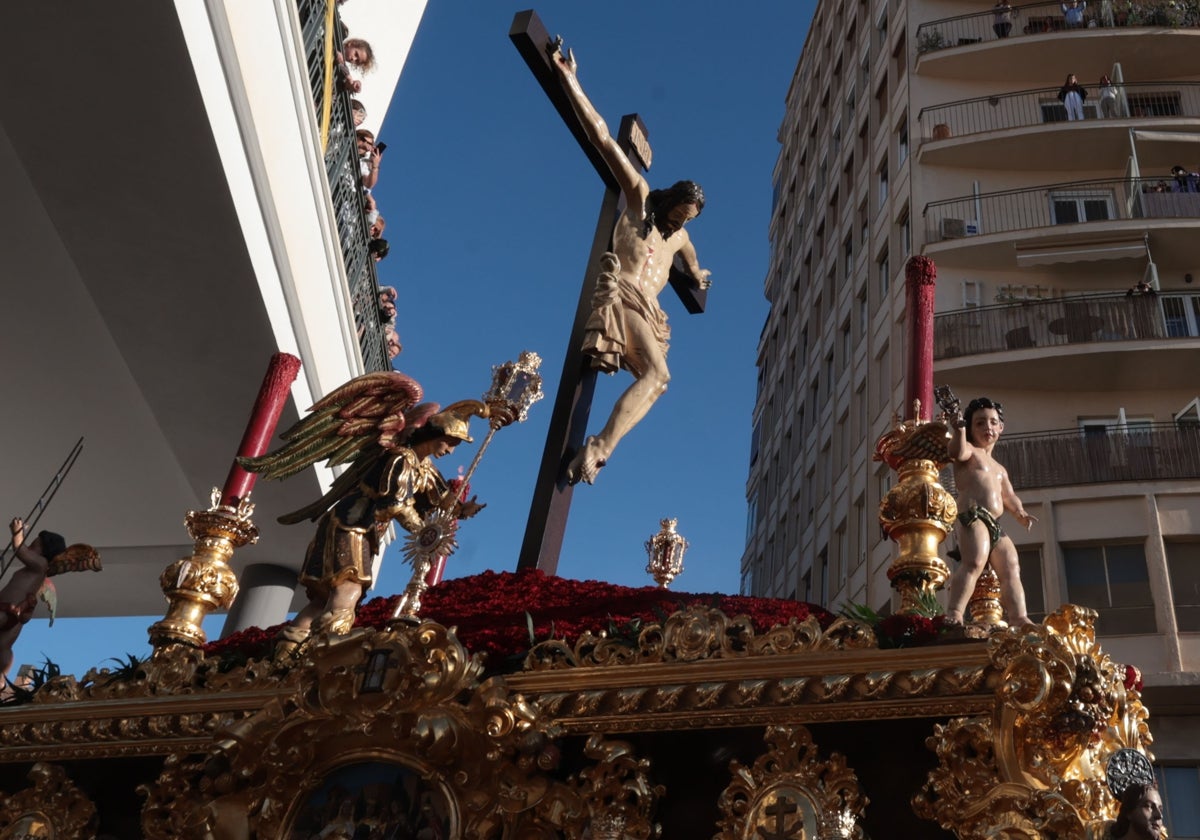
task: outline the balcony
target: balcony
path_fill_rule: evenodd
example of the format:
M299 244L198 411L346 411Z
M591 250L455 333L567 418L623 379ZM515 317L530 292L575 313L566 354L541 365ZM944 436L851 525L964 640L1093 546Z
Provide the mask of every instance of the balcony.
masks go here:
M1131 425L1127 430L1111 429L1104 433L1084 432L1078 429L1005 436L996 446L995 457L1006 466L1016 490L1116 482L1137 482L1200 479L1200 426L1166 423Z
M921 164L978 168L1009 168L1017 158L1029 169L1066 170L1105 170L1126 159L1129 153L1129 128L1200 132L1200 82L1161 81L1119 85L1117 100L1108 112L1102 112L1098 88L1090 87L1084 106L1085 120L1069 122L1055 86L979 97L923 108L918 117L921 147L919 153ZM1167 172L1173 159L1188 150L1174 148L1162 151L1163 160L1147 161L1145 170L1157 165ZM1138 153L1157 151L1158 144L1142 144Z
M354 125L348 93L331 83L332 98L329 104L329 127L325 142L324 161L352 307L354 321L365 372L392 369L386 353L386 344L378 300L379 291L375 263L368 251L369 236ZM298 0L297 5L303 36L308 74L318 121L322 119L325 106L326 71L331 65L326 54L325 7L311 0ZM341 44L346 36L339 18L335 18L334 44Z
M1131 295L1120 293L1083 295L1045 300L1026 300L941 313L935 316L934 341L934 360L939 361L959 357L1038 347L1042 348L1072 344L1200 338L1200 294Z
M1082 388L1094 388L1099 381L1112 388L1195 388L1194 361L1200 345L1200 294L1160 293L1152 296L1108 293L1039 300L1025 300L935 314L934 326L934 359L941 375L986 379L994 388L1064 388L1063 383L1079 383ZM1153 352L1151 364L1143 354Z
M1188 179L1181 185L1169 177L1108 179L1065 182L964 196L928 204L923 213L926 224L924 253L948 265L965 260L972 264L1012 265L1014 233L1023 232L1019 244L1024 249L1061 243L1064 248L1083 248L1090 240L1139 240L1144 233L1150 233L1154 256L1161 262L1191 265L1197 221L1200 217L1200 192L1194 191L1199 185Z
M1196 48L1195 36L1200 34L1200 8L1194 3L1180 3L1169 0L1094 2L1087 5L1082 26L1068 27L1058 1L1014 6L1013 21L1005 38L992 10L921 23L916 32L917 70L923 75L962 79L1044 79L1064 77L1064 68L1104 67L1115 58L1122 63L1127 79L1168 78L1178 74ZM992 52L1003 48L1003 57Z

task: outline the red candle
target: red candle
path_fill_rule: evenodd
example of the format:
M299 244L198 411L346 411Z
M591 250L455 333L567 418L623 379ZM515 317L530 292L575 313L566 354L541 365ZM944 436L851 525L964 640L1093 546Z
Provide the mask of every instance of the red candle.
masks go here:
M906 284L906 322L907 354L905 370L905 400L902 409L902 419L931 419L933 404L933 320L936 279L936 267L932 260L922 255L909 258L905 268ZM908 418L913 409L914 400L920 400L919 417Z
M252 413L237 453L238 457L256 457L265 453L273 436L292 384L297 377L301 364L300 359L287 353L276 353L272 357L253 408ZM258 476L243 469L235 460L224 484L220 504L224 506L236 507L240 501L248 497Z

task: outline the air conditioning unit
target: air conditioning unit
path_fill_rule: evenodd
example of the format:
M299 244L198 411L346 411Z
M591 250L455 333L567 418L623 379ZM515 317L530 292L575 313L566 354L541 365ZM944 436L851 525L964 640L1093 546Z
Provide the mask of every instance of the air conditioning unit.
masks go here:
M940 233L942 239L959 238L977 235L979 232L979 224L977 220L967 220L952 218L944 218L940 220Z

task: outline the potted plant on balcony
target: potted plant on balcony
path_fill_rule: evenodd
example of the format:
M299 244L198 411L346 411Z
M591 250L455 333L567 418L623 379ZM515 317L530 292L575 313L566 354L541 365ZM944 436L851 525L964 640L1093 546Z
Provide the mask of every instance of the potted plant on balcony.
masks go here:
M918 39L918 53L923 53L942 49L947 46L947 42L939 29L930 29L919 34Z

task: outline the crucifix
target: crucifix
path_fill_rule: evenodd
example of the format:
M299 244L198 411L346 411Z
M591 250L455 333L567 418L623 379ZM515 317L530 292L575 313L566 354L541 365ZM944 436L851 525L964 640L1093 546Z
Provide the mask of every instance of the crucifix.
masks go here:
M703 193L693 182L680 182L668 190L650 191L642 175L652 160L645 128L637 114L624 116L617 136L612 138L577 83L573 56L561 54L560 42L553 41L533 10L516 14L509 36L605 184L606 189L568 346L517 568L539 568L548 574L555 574L575 482L591 483L619 440L645 413L666 387L666 320L657 303L657 292L669 281L690 313L704 312L708 272L701 270L683 225L703 209ZM584 440L598 369L614 372L619 366L630 371L636 380L619 400L601 433Z

